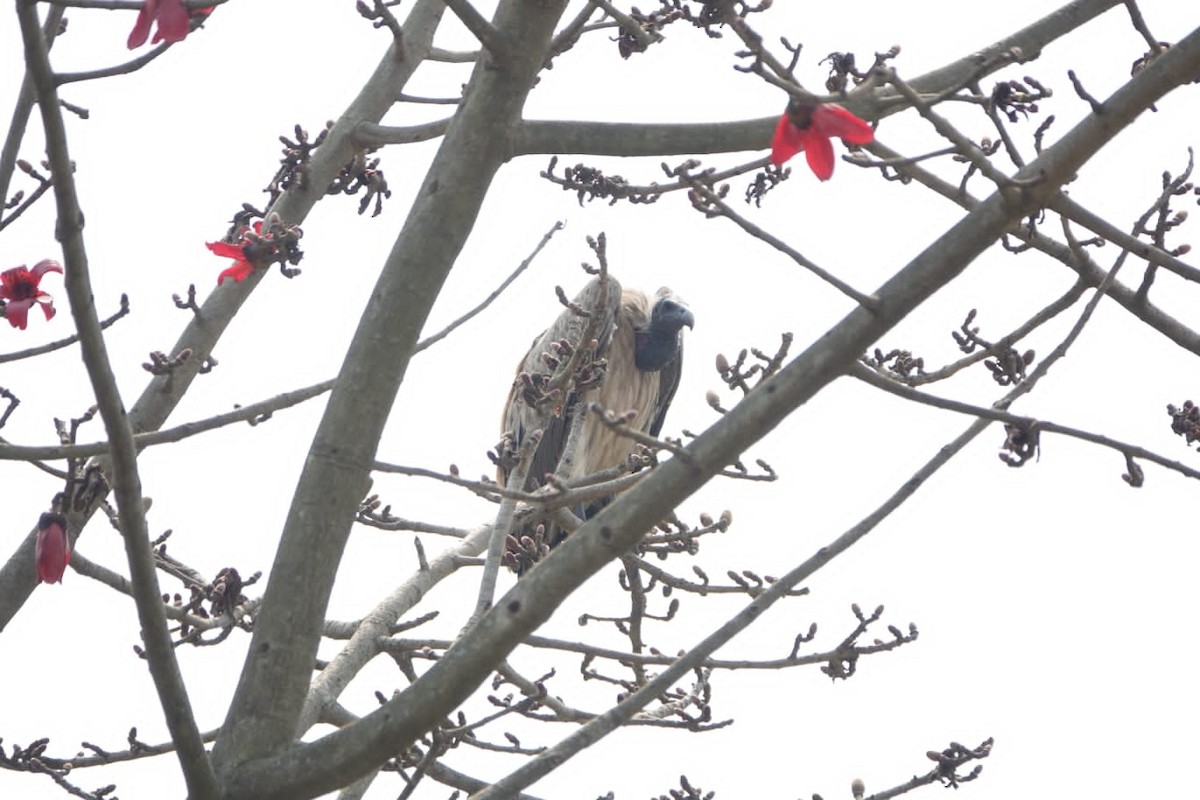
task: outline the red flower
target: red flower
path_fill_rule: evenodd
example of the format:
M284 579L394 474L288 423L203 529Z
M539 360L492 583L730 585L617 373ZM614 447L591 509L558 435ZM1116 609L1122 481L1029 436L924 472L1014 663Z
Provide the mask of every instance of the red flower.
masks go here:
M39 582L50 583L60 583L71 556L70 541L67 532L67 524L64 516L57 513L43 513L39 519L35 553L36 570Z
M24 330L27 326L28 309L36 303L41 304L46 320L51 319L56 313L50 295L38 288L42 277L47 272L63 273L62 265L51 259L43 259L31 271L23 265L0 273L0 300L6 301L4 308L5 315L12 326Z
M234 264L220 273L218 277L218 286L222 283L225 278L229 277L238 283L252 273L255 267L252 261L246 253L247 246L256 242L256 239L250 238L248 232L243 229L241 240L238 244L223 242L205 243L209 250L219 256L237 259ZM253 226L255 234L261 233L262 221L254 222Z
M779 121L772 140L771 164L779 167L802 149L806 154L807 162L815 175L823 182L832 176L835 162L831 138L837 137L853 144L865 144L874 140L874 130L865 122L839 105L831 103L821 104L807 104L791 102Z
M164 41L171 43L182 41L191 30L191 19L195 16L206 16L212 11L213 7L192 10L187 8L182 0L144 0L133 29L127 40L127 48L133 49L145 43L149 35L151 24L157 22L157 28L152 44Z

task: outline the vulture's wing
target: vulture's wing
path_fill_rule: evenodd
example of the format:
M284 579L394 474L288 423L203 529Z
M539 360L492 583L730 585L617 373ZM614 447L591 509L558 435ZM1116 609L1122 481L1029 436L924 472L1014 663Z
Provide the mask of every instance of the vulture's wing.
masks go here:
M528 491L543 485L545 475L556 471L571 428L571 414L574 397L564 398L561 411L543 426L539 410L529 407L523 396L525 386L520 374L553 373L541 357L550 351L550 343L565 339L577 347L588 327L589 318L575 314L569 309L564 309L555 322L537 338L520 364L503 414L502 431L512 433L518 446L530 432L542 427L543 435L531 463L525 487ZM575 304L599 316L595 337L599 344L597 355L603 358L612 335L622 292L619 282L610 276L602 282L600 278L592 279L574 299ZM507 479L507 474L502 469L498 476L502 485Z
M649 429L650 436L658 437L663 426L667 411L671 404L679 384L682 371L683 347L681 342L675 359L659 372L660 379L659 390L654 411L654 417Z

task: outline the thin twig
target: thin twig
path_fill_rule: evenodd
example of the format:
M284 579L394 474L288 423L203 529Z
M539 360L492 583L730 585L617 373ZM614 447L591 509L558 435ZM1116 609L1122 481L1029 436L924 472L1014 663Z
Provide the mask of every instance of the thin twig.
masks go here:
M692 184L694 190L702 195L705 203L719 209L720 215L729 219L753 237L773 247L790 258L798 265L808 270L837 290L868 310L877 309L878 301L873 296L862 293L804 256L785 242L753 223L736 212L704 184L696 182Z
M76 333L61 340L11 353L0 353L0 364L24 359L45 354L71 345L79 341L80 335ZM121 294L119 310L109 317L100 322L100 329L104 331L118 320L130 313L129 300L127 294Z
M133 435L133 445L139 451L146 447L180 441L189 437L235 423L257 419L266 414L296 405L325 393L332 388L333 380L328 380L311 386L285 393L238 409L234 411L167 429ZM5 443L0 444L0 460L62 459L92 457L109 453L112 447L109 441L81 445L37 446L23 446Z
M92 70L70 73L55 74L55 81L58 86L133 73L160 57L171 47L171 43L165 42L150 50L128 61L114 66Z
M1125 0L1124 4L1129 14L1132 25L1145 40L1151 52L1158 54L1164 49L1158 39L1153 36L1135 0Z
M1006 350L1038 328L1056 317L1075 303L1089 286L1081 277L1068 290L1011 332L992 343L991 347L983 348L938 370L907 376L893 376L908 386L919 386L944 380L966 368Z
M994 166L977 145L960 132L947 120L933 110L931 101L921 96L893 70L888 70L887 79L935 129L941 136L954 144L961 155L1000 188L1014 185L1015 181Z
M484 310L503 293L505 289L531 265L533 261L550 241L554 234L565 227L565 221L556 221L552 227L547 231L534 249L501 284L478 305L440 331L420 341L414 349L414 355L435 344Z
M492 607L499 570L507 537L513 525L516 501L507 496L502 501L493 526L487 552L475 609L464 630L468 629ZM520 445L517 462L506 480L506 488L510 491L515 491L524 486L536 449L541 437L531 434Z
M988 408L950 399L933 396L909 387L880 374L864 365L858 363L847 372L850 376L889 393L910 401L983 419L1017 426L1023 429L1054 433L1088 442L1112 449L1124 455L1146 460L1177 472L1186 477L1200 480L1200 471L1177 461L1166 458L1142 447L1098 434L1049 421L1010 413L994 408Z
M8 193L18 158L20 148L36 98L33 83L27 68L26 73L22 81L3 146L0 150L0 207L8 201ZM51 6L42 27L47 49L52 48L64 15L64 8Z

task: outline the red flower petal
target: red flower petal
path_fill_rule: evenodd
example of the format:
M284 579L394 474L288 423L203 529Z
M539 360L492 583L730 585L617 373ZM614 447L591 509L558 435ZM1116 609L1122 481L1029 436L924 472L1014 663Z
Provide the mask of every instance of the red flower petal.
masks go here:
M215 242L211 243L205 243L210 251L219 256L241 260L245 258L244 249L244 245L224 242Z
M802 132L793 124L786 113L781 116L777 125L772 141L771 163L778 168L803 148Z
M145 43L148 38L158 0L145 0L127 40L127 49L134 49Z
M171 43L182 41L190 33L192 12L184 4L183 0L144 0L133 29L127 40L127 48L132 49L140 46L146 42L153 24L158 25L151 43L156 44L163 41ZM193 12L204 17L213 9L211 7Z
M36 276L34 283L35 287L46 272L55 272L63 275L63 268L58 262L52 259L43 259L34 266L29 272Z
M35 564L39 582L50 583L60 583L70 558L71 550L65 517L56 513L42 513L38 523L38 531L35 550Z
M240 231L241 241L236 244L225 242L211 242L206 244L209 250L219 256L237 259L234 264L219 274L218 279L219 286L227 276L233 278L235 282L240 282L255 270L254 263L247 259L246 250L247 246L257 240L247 239L247 230L243 227ZM262 221L258 220L253 225L253 230L257 233L261 233Z
M808 137L807 145L805 149L807 162L816 177L823 182L829 180L834 170L835 158L832 144L829 139L818 135Z
M190 13L181 0L159 0L157 17L158 27L151 44L163 41L172 43L182 41L190 31Z
M870 125L840 105L829 103L816 106L813 112L813 128L820 131L824 137L838 137L852 144L865 144L874 141L874 132Z
M254 267L252 263L241 259L219 274L218 279L218 287L227 277L233 279L235 283L239 283L254 271Z
M27 328L27 318L29 307L36 301L32 298L17 300L12 300L7 303L4 309L5 315L11 326L23 330Z

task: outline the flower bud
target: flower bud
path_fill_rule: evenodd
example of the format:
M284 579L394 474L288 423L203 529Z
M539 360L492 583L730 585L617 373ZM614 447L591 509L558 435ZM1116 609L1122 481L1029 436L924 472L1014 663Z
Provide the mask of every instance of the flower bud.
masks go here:
M61 583L71 552L65 516L57 513L43 513L39 519L35 553L35 563L39 582L50 583Z

